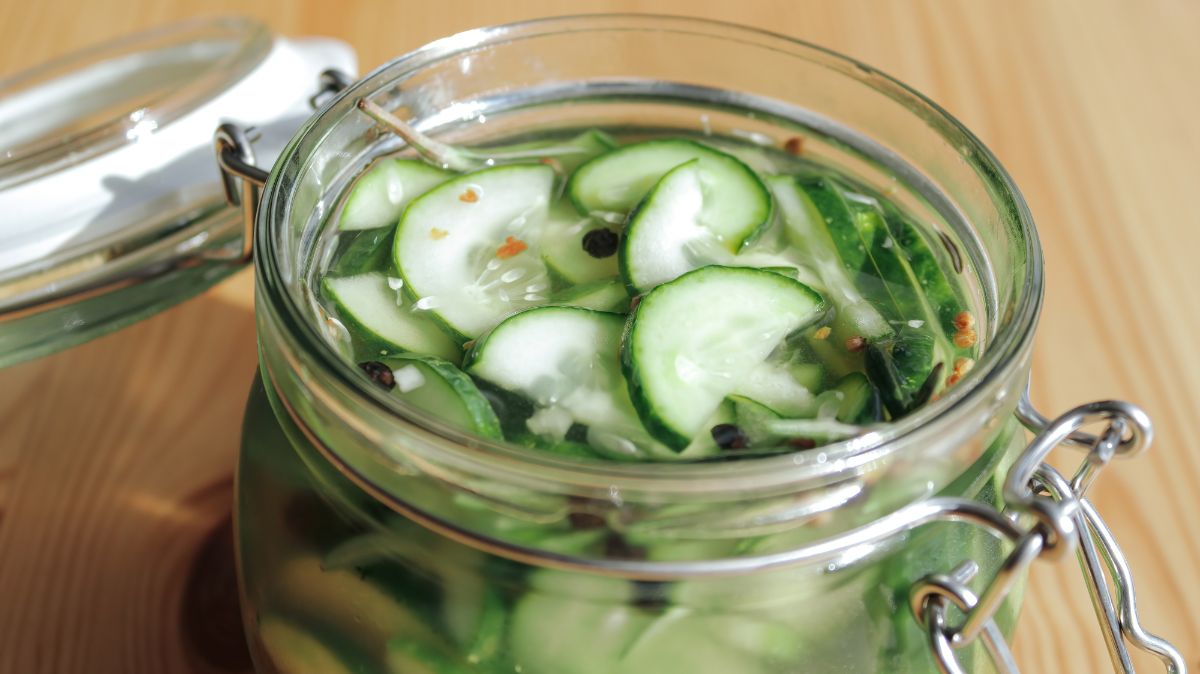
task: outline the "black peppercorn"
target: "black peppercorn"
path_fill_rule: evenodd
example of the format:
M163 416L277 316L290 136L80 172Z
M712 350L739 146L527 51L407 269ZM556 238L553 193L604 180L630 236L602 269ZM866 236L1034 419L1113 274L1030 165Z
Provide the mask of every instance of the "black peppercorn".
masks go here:
M358 364L359 366L368 376L373 381L387 390L392 390L395 386L395 381L394 374L390 367L383 363L378 361L369 361Z
M620 238L618 234L607 228L597 228L586 233L582 238L582 247L591 257L602 259L614 255L617 251Z
M749 439L739 427L733 424L723 423L712 427L711 431L711 435L715 443L722 449L743 449L749 445Z

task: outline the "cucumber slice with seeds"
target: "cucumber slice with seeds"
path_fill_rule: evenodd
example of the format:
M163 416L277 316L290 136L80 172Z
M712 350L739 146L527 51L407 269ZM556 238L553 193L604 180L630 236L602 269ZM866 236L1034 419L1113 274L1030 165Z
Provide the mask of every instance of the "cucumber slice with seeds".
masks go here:
M426 309L454 333L466 339L476 337L509 314L543 300L549 285L544 266L532 248L545 221L554 180L554 170L541 164L500 166L464 175L443 184L414 201L403 214L395 236L394 261L418 307Z
M624 319L621 315L563 306L546 306L530 309L509 317L477 342L466 356L466 369L474 376L530 399L540 409L560 409L575 422L588 426L595 432L604 432L636 446L645 434L632 407L618 363L618 354Z
M710 233L698 222L705 205L697 161L692 160L668 172L656 185L644 201L631 216L620 251L620 266L621 274L631 294L640 294L707 263L718 244Z
M395 226L406 206L414 199L456 175L415 159L399 159L390 157L378 160L359 177L346 200L338 222L339 229L346 231Z
M404 305L400 290L392 287L384 274L373 272L350 277L326 278L322 284L326 294L334 302L339 317L355 335L387 356L399 352L415 352L433 355L451 362L461 362L462 348L433 322L425 312L414 311L411 305Z
M600 156L584 164L573 174L567 187L568 195L581 213L629 213L667 172L682 164L696 160L704 191L704 207L699 219L729 251L734 252L771 217L771 196L754 172L739 160L727 154L693 141L681 139L668 139L641 142L625 146Z
M622 362L633 402L646 428L663 443L677 450L686 447L726 396L736 389L745 373L764 361L786 336L820 319L827 308L823 299L808 287L781 275L755 269L709 266L688 273L647 293L631 316L622 346Z
M712 222L710 213L713 187L706 184L702 160L694 159L671 170L659 180L651 192L630 216L620 251L620 272L632 294L644 293L693 269L712 264L732 266L760 266L778 264L787 260L759 253L742 257L731 252L719 229ZM757 202L764 197L760 192L747 192L740 196L747 211L770 210L769 202L764 206Z

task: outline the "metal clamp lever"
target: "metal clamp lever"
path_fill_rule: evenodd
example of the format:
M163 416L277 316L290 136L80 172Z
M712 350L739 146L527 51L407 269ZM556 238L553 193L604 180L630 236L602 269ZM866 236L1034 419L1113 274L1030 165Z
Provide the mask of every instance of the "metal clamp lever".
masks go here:
M1144 630L1138 619L1132 575L1116 540L1085 495L1101 469L1115 456L1133 456L1145 450L1152 440L1151 422L1144 411L1126 402L1106 401L1082 405L1049 422L1031 406L1027 390L1018 408L1019 419L1038 434L1018 457L1006 477L1003 495L1012 516L1030 516L1034 525L1018 537L1009 536L1015 546L981 595L974 594L967 584L979 568L969 560L949 575L932 574L916 583L911 594L911 607L918 622L926 629L937 666L943 674L964 674L955 652L981 636L998 672L1012 674L1018 671L1007 645L992 618L1026 569L1039 557L1056 558L1078 546L1078 554L1115 671L1131 674L1135 671L1125 642L1157 656L1171 674L1186 674L1188 668L1180 652L1168 642ZM1088 445L1088 453L1070 481L1044 462L1053 449L1062 444ZM960 625L950 625L946 613L950 605L956 605L965 616ZM1082 426L1100 422L1108 425L1098 436L1078 432ZM1115 586L1110 589L1105 570Z
M253 256L253 235L261 188L265 185L270 173L256 165L252 144L253 129L226 122L219 126L214 135L214 148L226 200L230 205L241 208L243 220L243 234L240 252L232 261L240 263L250 261ZM353 82L352 78L340 71L329 69L320 74L318 91L308 101L314 108L328 96L340 92Z

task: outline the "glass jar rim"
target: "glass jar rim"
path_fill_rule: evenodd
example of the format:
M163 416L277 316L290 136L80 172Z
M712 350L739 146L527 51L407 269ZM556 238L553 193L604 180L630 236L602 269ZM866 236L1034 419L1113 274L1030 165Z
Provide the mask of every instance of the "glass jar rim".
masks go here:
M936 434L964 416L968 409L1018 368L1031 345L1042 302L1043 262L1032 215L1014 182L988 148L958 120L924 95L870 66L826 48L766 30L714 20L653 14L587 14L544 18L469 30L435 41L381 65L332 100L296 133L277 161L264 188L256 235L256 272L260 291L288 334L297 340L325 375L353 394L355 402L391 416L397 424L421 430L439 442L436 449L458 464L499 479L535 471L542 480L587 489L614 489L677 493L739 492L766 487L818 485L885 458L907 441L925 434ZM289 288L273 230L284 225L282 214L290 197L290 182L280 180L281 168L291 162L305 163L306 157L298 157L302 138L327 132L333 112L353 108L353 100L379 92L397 79L457 54L551 34L638 30L685 33L728 40L781 50L850 73L869 74L874 81L868 85L902 104L912 112L943 123L956 134L959 151L991 187L989 198L1001 202L1019 224L1026 264L1015 309L967 375L957 385L915 413L854 438L821 447L727 462L656 462L628 463L570 460L501 440L492 440L463 432L397 401L369 381L327 341L310 314L307 299ZM336 446L323 449L337 456Z

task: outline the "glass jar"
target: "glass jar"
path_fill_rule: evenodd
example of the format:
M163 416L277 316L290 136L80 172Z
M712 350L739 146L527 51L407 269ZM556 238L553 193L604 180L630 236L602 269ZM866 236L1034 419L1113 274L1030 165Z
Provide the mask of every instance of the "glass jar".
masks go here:
M1112 421L1107 457L1145 441L1138 413L1085 410L1055 423L1029 448L1014 414L1028 375L1031 341L1041 302L1042 260L1031 217L1017 189L989 151L956 121L923 97L868 66L781 36L712 22L644 16L602 16L547 20L469 31L397 58L350 87L299 131L265 180L255 233L261 374L247 408L237 490L237 524L244 613L255 662L263 672L520 672L524 674L647 673L926 672L954 659L972 671L991 671L1016 618L1024 568L1034 556L1067 548L1083 490L1066 490L1039 466L1048 451L1096 417ZM786 455L725 463L632 465L585 463L464 434L368 385L337 347L315 295L315 282L336 234L327 224L346 185L374 156L403 146L355 108L362 97L403 113L415 127L442 140L470 141L518 132L623 125L696 131L774 144L802 135L806 156L847 172L908 208L936 230L981 308L982 357L961 383L910 417L849 441ZM1034 472L1057 500L1039 499L1026 487ZM980 597L963 588L972 577L995 581Z

